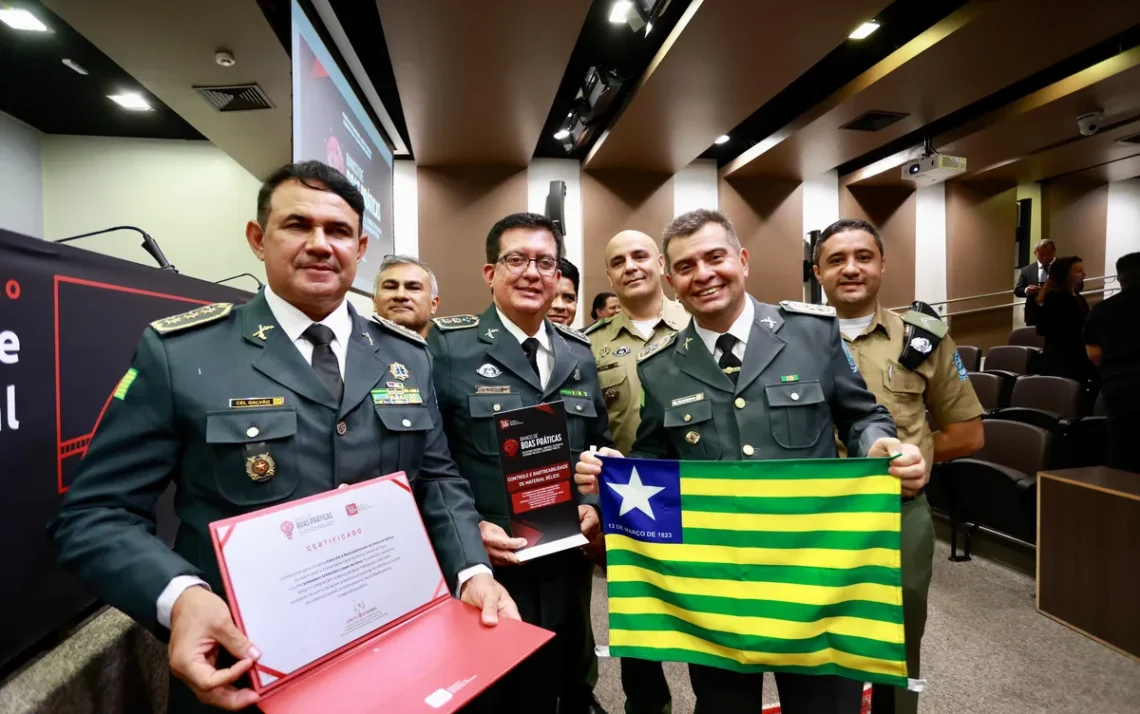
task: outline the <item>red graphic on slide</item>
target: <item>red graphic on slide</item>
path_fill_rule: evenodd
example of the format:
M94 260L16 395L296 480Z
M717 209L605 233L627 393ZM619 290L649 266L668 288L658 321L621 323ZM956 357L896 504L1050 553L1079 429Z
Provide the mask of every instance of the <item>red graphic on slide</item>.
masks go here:
M505 441L503 447L504 452L509 456L513 458L517 453L519 449L519 444L517 440L512 438Z
M355 503L351 503L346 505L346 512L348 516L354 516L358 514L358 508Z
M345 170L344 154L339 141L336 136L329 136L326 140L326 163L336 169L343 174Z

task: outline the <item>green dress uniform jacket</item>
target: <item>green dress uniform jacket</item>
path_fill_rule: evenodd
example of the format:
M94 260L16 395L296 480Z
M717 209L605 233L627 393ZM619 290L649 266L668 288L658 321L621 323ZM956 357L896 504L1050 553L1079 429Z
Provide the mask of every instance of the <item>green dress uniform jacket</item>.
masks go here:
M213 305L153 323L143 334L130 369L113 396L52 529L63 565L81 578L96 595L163 637L169 636L157 621L156 600L173 577L197 575L222 597L226 597L208 530L211 522L398 471L407 473L442 570L453 589L459 570L489 561L481 541L472 494L449 454L434 396L429 354L421 338L396 326L365 320L349 307L354 329L347 348L343 399L339 405L276 321L261 292L245 306ZM175 510L181 521L172 551L156 535L154 504L170 483L176 483ZM409 396L402 404L372 397L372 390L391 382ZM172 709L186 711L177 701L197 705L187 688L171 692Z

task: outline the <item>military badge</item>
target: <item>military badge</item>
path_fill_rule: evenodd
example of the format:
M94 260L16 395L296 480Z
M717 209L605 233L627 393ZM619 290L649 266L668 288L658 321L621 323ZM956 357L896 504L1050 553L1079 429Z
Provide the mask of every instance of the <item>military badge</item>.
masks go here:
M274 325L261 325L259 324L258 329L254 333L254 337L262 341L267 341L267 331L274 329Z
M618 349L614 351L614 357L622 357L626 355L630 354L631 350L628 346L623 346L618 348Z
M275 475L275 463L272 457L269 453L263 453L248 457L246 461L246 474L255 482L263 482L268 480Z
M581 373L579 368L575 368L575 370L573 374L573 378L576 382L581 380Z
M475 370L479 375L489 379L497 377L502 374L502 370L493 364L485 363Z
M389 367L389 371L395 379L402 381L400 382L407 380L410 376L410 374L405 366L398 362L394 362Z
M921 354L928 354L933 348L930 340L924 337L915 337L910 342L910 346Z
M700 434L695 431L689 431L686 435L685 439L687 443L694 445L698 443L700 439Z

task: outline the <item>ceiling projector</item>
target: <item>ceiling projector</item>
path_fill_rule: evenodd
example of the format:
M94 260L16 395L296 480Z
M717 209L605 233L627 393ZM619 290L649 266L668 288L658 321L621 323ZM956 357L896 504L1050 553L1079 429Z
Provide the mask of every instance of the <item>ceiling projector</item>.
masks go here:
M967 163L966 158L939 154L932 154L905 163L902 168L902 178L913 182L919 186L927 186L947 180L966 171Z

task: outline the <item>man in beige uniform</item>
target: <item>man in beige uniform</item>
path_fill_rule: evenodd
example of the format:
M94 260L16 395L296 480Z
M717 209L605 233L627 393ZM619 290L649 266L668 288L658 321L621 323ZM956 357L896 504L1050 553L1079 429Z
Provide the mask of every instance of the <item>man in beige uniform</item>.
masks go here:
M813 256L815 274L840 319L840 329L853 360L879 403L891 412L901 442L918 445L927 464L968 455L983 446L982 410L954 344L941 320L914 309L903 317L882 307L876 299L885 269L882 240L874 227L862 220L841 219L822 231ZM920 678L920 644L925 627L934 545L933 524L926 496L921 491L914 497L903 501L901 530L903 603L908 670L910 678ZM914 692L875 684L872 701L873 713L918 712L918 697ZM929 408L941 429L932 434L924 414Z
M597 365L600 386L607 408L614 447L623 453L630 453L640 420L641 385L638 377L636 355L650 342L681 330L688 325L690 317L680 304L665 297L662 288L664 257L652 237L637 231L624 231L611 238L605 254L607 276L623 308L614 316L600 320L586 330ZM634 659L622 659L621 674L627 714L657 714L670 711L671 703L668 687L660 663Z

